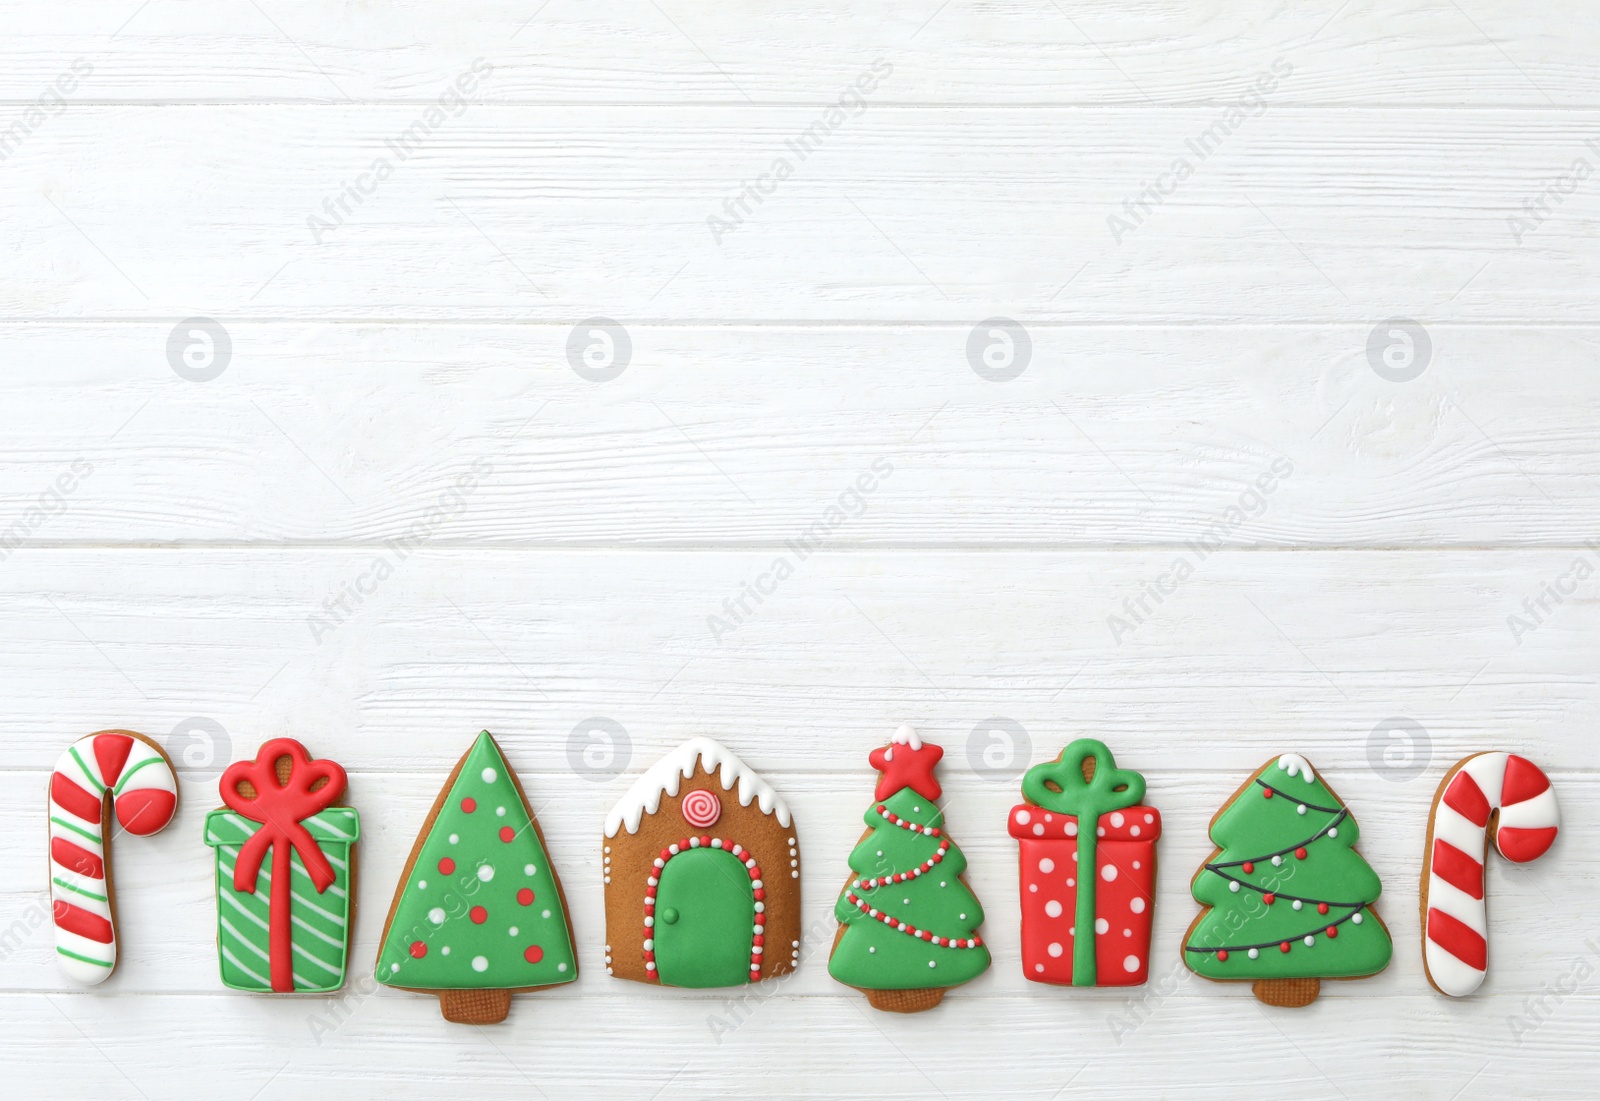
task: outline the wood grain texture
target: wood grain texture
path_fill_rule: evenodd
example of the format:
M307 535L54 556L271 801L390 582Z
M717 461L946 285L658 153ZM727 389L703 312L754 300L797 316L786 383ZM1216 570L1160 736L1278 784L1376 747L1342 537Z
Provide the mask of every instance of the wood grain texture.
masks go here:
M1232 546L1578 545L1593 538L1600 451L1591 413L1600 399L1600 331L1587 327L1429 325L1435 361L1408 384L1382 380L1366 360L1370 324L1298 328L1032 326L1034 364L1012 382L987 382L966 362L969 326L631 327L634 362L611 382L587 382L567 362L568 325L227 323L236 361L214 382L185 382L164 361L172 320L157 323L0 325L0 337L18 368L4 390L11 422L0 446L0 502L23 511L78 461L92 470L26 534L26 544L383 542L426 520L430 545L774 546L798 537L844 497L849 519L830 534L829 547L1028 547L1180 545L1199 538ZM480 463L481 482L434 525L427 513Z
M1321 6L1196 2L590 3L17 2L0 37L0 799L0 1058L15 1096L679 1098L713 1096L900 1098L1592 1098L1600 943L1585 923L1600 903L1593 734L1600 722L1596 398L1600 66L1588 7L1440 0ZM782 791L804 828L806 960L754 993L650 989L605 976L600 821L638 769L694 733L721 737ZM471 736L493 729L528 790L567 888L582 978L517 1000L503 1027L449 1027L432 999L371 985L380 917L430 799ZM1351 802L1397 946L1391 968L1291 1012L1187 975L1177 956L1210 815L1248 772L1283 750L1304 751ZM347 765L364 826L352 984L344 997L276 1000L221 991L203 821L222 766L283 734ZM1140 991L1046 990L1019 973L1015 847L1000 825L1027 764L1088 733L1145 774L1164 817L1152 984ZM868 751L907 719L945 746L950 825L968 856L996 966L924 1015L880 1014L825 974L832 904L871 792ZM180 822L116 853L124 966L94 991L67 990L51 959L40 811L45 778L62 743L109 725L140 729L172 751L185 782ZM1492 969L1478 997L1449 1001L1427 988L1415 927L1420 849L1437 776L1468 751L1526 751L1561 793L1566 838L1538 865L1489 864ZM213 382L181 379L168 342L195 315L219 320L233 353ZM598 315L625 324L633 355L611 382L580 378L568 345ZM979 377L968 344L996 316L1025 326L1032 357L1011 382ZM1391 317L1420 321L1431 346L1419 378L1387 382L1369 345ZM741 195L780 156L795 170L771 191Z
M1585 155L1593 172L1595 121L1587 112L1426 108L1338 111L1268 104L1221 137L1218 108L1034 110L971 107L867 109L796 149L827 107L520 107L478 103L440 114L433 129L422 105L79 106L44 121L6 161L0 184L12 245L0 255L0 313L26 318L252 317L576 321L596 314L634 321L944 321L970 326L992 315L1081 323L1286 321L1371 324L1396 314L1433 320L1595 322L1600 314L1589 288L1600 271L1592 193L1584 181L1550 201L1537 226L1514 233L1510 221ZM762 181L782 158L792 175Z

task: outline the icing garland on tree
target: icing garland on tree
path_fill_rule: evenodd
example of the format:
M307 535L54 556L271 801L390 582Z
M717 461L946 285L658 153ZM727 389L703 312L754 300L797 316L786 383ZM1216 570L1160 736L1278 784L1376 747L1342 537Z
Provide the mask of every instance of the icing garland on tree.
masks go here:
M1382 889L1376 873L1354 849L1360 832L1348 809L1300 755L1287 753L1255 774L1212 820L1211 838L1219 847L1195 874L1191 893L1205 908L1192 925L1183 943L1185 963L1200 976L1218 980L1261 980L1351 978L1374 974L1386 967L1393 949L1386 929L1371 907ZM1315 997L1315 987L1301 987L1294 999L1272 1004L1304 1004Z
M940 746L924 743L910 726L901 726L888 745L871 753L868 760L881 772L872 803L863 816L867 829L848 860L853 873L836 904L835 915L841 924L829 962L830 975L865 992L874 1008L913 1013L937 1005L945 989L971 980L989 967L990 954L977 930L983 919L982 907L961 876L967 861L942 828L943 816L936 802L942 791L932 772L944 753Z

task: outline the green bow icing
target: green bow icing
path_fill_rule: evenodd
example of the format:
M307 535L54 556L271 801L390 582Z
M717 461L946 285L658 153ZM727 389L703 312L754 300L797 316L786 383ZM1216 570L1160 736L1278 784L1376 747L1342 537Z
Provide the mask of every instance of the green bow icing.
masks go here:
M1075 817L1079 826L1077 836L1078 868L1088 870L1077 876L1073 968L1073 986L1096 986L1094 919L1097 877L1095 871L1098 819L1104 814L1140 803L1145 793L1145 780L1139 772L1117 769L1109 747L1096 739L1084 738L1070 743L1055 760L1027 769L1021 786L1024 797L1036 806ZM1092 758L1092 775L1086 780L1083 766Z

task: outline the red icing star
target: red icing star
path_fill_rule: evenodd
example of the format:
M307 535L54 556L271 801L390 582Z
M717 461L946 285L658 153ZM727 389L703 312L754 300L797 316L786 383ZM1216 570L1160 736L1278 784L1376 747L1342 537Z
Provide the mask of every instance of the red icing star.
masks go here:
M944 754L942 747L927 742L915 749L905 743L894 743L871 752L869 762L882 773L875 792L875 799L885 800L901 789L909 787L929 800L937 800L941 795L941 787L933 775L933 770Z

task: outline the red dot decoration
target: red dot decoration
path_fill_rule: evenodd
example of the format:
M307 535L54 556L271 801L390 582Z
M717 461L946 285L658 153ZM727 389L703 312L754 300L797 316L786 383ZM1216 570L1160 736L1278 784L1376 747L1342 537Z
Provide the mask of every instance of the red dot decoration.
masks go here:
M1337 930L1336 926L1329 926L1326 931L1329 938L1337 938Z
M1269 786L1263 789L1264 793L1264 797L1269 799L1273 797L1274 791Z
M1254 870L1254 866L1253 862L1247 861L1243 863L1242 869L1245 874L1253 874Z
M476 924L483 924L487 918L487 914L486 909L482 906L473 906L469 912L469 917L472 922Z
M1279 944L1280 952L1287 954L1290 950L1289 942L1285 941Z
M543 958L543 952L541 946L533 945L525 949L524 956L525 960L531 964L538 964Z
M1274 893L1268 892L1263 897L1265 904L1269 906L1274 904L1276 897Z
M474 812L477 806L476 800L471 797L465 797L461 802L461 809L465 812L470 814Z
M427 945L421 940L412 942L409 948L409 953L412 958L421 959L427 955Z
M1327 914L1329 910L1328 903L1319 903L1317 908L1319 913L1323 915Z
M438 864L438 869L441 874L448 875L452 874L455 870L456 866L455 862L452 858L446 857L440 860Z
M502 842L509 843L515 838L515 832L511 826L505 826L500 828L498 834L499 838Z
M1220 962L1226 962L1229 957L1229 953L1225 948L1217 952L1217 957Z
M1295 856L1299 859L1304 860L1307 856L1307 850L1303 847L1295 849Z
M517 893L516 898L519 904L525 906L531 905L535 899L534 892L528 888L522 888Z

